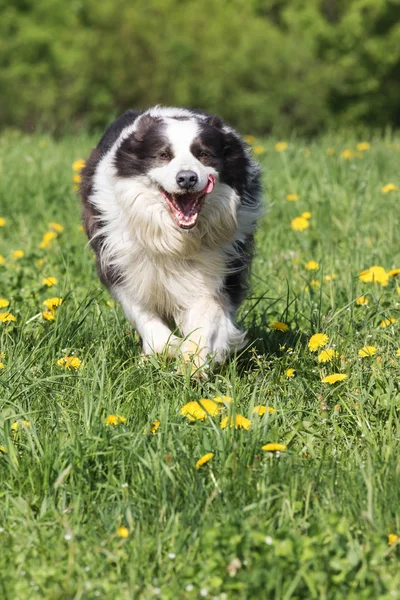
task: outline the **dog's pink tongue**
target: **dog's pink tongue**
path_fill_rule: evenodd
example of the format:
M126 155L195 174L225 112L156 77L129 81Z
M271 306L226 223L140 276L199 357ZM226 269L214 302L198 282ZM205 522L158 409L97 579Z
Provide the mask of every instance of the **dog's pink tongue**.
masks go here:
M216 179L215 176L211 175L208 175L208 182L206 188L204 189L204 193L208 194L212 191L215 184Z

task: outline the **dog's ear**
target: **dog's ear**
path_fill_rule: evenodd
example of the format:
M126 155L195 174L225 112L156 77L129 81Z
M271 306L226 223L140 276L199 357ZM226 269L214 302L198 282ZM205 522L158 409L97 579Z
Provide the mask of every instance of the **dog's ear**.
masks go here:
M222 130L224 124L222 120L219 116L215 115L211 115L207 117L206 122L207 124L212 126L220 130Z
M143 141L150 129L155 125L162 122L160 118L154 117L148 114L144 114L143 116L139 117L136 129L134 133L134 138L138 141Z

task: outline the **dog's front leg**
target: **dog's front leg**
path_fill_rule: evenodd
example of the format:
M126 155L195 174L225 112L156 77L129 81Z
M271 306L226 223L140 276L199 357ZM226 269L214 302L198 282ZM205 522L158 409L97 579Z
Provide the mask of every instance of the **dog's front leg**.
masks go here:
M169 356L173 356L183 340L174 335L159 316L131 301L128 296L119 290L113 293L120 303L127 318L132 324L140 336L142 343L142 350L145 355L156 353L160 354L166 351Z
M198 368L206 362L208 355L217 362L222 363L230 353L243 347L245 340L245 332L238 329L233 320L228 301L223 297L201 297L193 302L190 308L184 313L181 326L185 339L182 348L184 355L192 355L194 363Z

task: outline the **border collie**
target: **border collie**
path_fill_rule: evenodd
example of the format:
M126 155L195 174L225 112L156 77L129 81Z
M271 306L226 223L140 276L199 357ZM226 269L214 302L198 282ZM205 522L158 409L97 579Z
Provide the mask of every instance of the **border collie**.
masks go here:
M243 348L246 334L235 325L235 314L245 295L253 248L253 239L260 208L260 170L239 135L218 117L191 110L168 107L155 107L143 112L130 110L111 124L90 156L82 172L81 192L85 230L96 255L99 277L122 307L127 318L136 329L141 339L144 354L167 352L169 356L179 351L195 360L195 366L201 366L210 358L221 364L230 352ZM179 331L182 339L172 332Z

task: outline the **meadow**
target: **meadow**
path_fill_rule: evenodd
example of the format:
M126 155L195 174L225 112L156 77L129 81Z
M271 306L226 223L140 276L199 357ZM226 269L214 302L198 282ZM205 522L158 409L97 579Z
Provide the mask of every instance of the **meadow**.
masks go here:
M387 599L400 598L400 388L400 279L399 178L400 138L388 132L358 136L349 131L322 136L312 141L247 138L264 169L266 212L259 227L250 294L240 311L239 320L248 330L249 347L203 381L195 379L176 362L161 357L143 358L134 331L96 277L94 261L80 222L80 206L73 188L79 178L77 160L86 158L97 139L86 134L55 140L45 135L3 134L0 138L0 593L5 600L148 599Z

